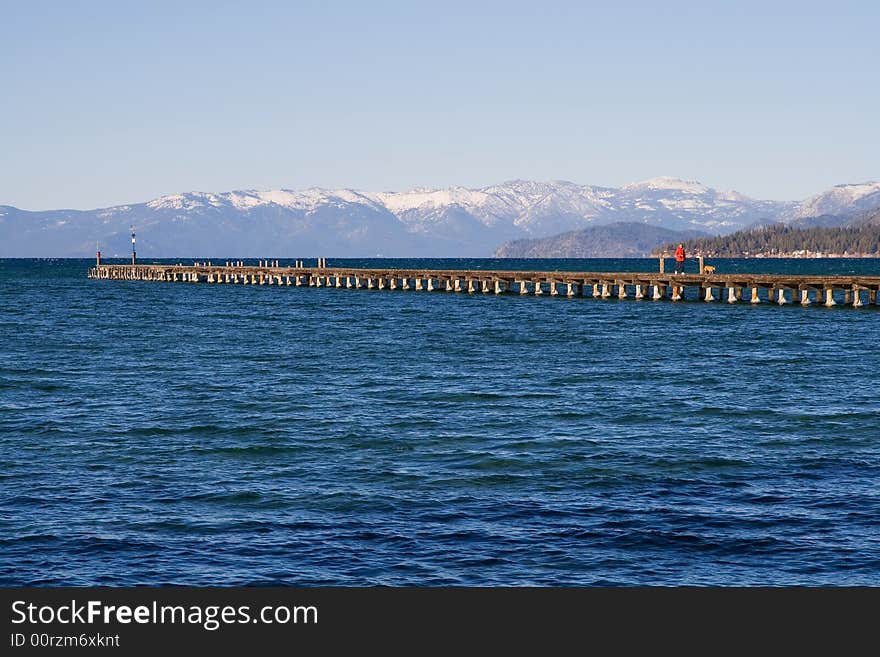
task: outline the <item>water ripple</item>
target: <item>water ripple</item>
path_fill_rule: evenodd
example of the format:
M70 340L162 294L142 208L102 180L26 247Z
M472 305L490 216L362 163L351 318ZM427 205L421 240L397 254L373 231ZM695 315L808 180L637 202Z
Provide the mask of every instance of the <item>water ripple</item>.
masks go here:
M879 585L880 445L875 375L880 369L880 315L873 309L791 308L527 298L513 296L106 282L85 279L86 261L1 261L0 270L0 584L11 585L571 585ZM880 262L730 261L732 269L854 268L877 274ZM540 263L549 269L633 269L634 261L580 263ZM468 267L499 266L491 261L468 261Z

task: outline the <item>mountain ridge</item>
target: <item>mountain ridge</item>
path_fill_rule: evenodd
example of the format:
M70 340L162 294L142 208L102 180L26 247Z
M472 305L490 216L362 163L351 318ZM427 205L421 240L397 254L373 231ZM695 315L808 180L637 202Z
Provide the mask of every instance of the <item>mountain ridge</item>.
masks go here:
M589 227L543 238L513 240L501 245L493 255L500 258L592 258L615 257L647 257L656 247L671 241L683 241L709 235L698 231L676 231L640 223L624 222Z
M687 252L716 257L876 257L880 252L880 206L873 209L843 216L823 215L795 223L778 222L771 224L749 228L723 236L688 238L684 240L670 240L654 249L652 255L671 252L677 241L684 241Z
M332 190L314 187L298 191L290 188L212 192L191 191L161 196L148 201L87 210L28 211L0 205L0 257L87 256L94 252L96 241L109 256L128 254L130 225L138 232L138 252L145 257L189 256L197 253L247 256L486 256L510 240L540 238L602 225L636 223L672 230L727 234L757 223L802 222L810 209L831 208L834 216L880 203L880 183L840 185L800 203L753 199L734 191L721 191L696 181L662 176L616 188L586 185L561 180L546 182L517 179L483 187L414 188L403 192L377 192L343 188Z

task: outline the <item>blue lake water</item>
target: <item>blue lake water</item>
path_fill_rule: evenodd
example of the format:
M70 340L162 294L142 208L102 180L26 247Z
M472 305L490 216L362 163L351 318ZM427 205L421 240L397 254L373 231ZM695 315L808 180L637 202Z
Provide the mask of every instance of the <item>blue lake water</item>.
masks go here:
M0 260L0 585L684 585L880 585L880 400L880 308L842 308L577 298L87 280L87 260ZM611 271L656 269L656 260L463 260L390 260L397 266ZM714 260L719 272L880 274L880 260L767 260ZM353 266L387 266L389 260L330 261Z

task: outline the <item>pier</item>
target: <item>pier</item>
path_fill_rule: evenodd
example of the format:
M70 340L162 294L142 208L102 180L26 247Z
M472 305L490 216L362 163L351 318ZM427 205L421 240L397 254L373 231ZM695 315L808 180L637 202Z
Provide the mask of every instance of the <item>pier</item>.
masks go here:
M198 262L191 265L151 264L98 264L87 272L91 279L243 285L303 286L351 289L479 294L512 294L557 297L587 297L599 299L666 300L698 300L706 302L787 304L860 307L877 305L880 276L836 276L696 273L665 273L661 262L658 272L591 272L557 271L391 269L363 269L331 266L322 258L319 267L304 267L302 261L294 261L293 266L286 266L277 260L262 261L256 266L247 266L241 261L227 261L222 264Z

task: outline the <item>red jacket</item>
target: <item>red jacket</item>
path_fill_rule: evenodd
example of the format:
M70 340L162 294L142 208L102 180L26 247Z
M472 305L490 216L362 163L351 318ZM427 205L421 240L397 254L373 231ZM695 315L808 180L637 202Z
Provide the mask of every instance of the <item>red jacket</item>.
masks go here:
M675 257L676 261L681 262L685 261L685 252L683 247L678 247L675 252Z

